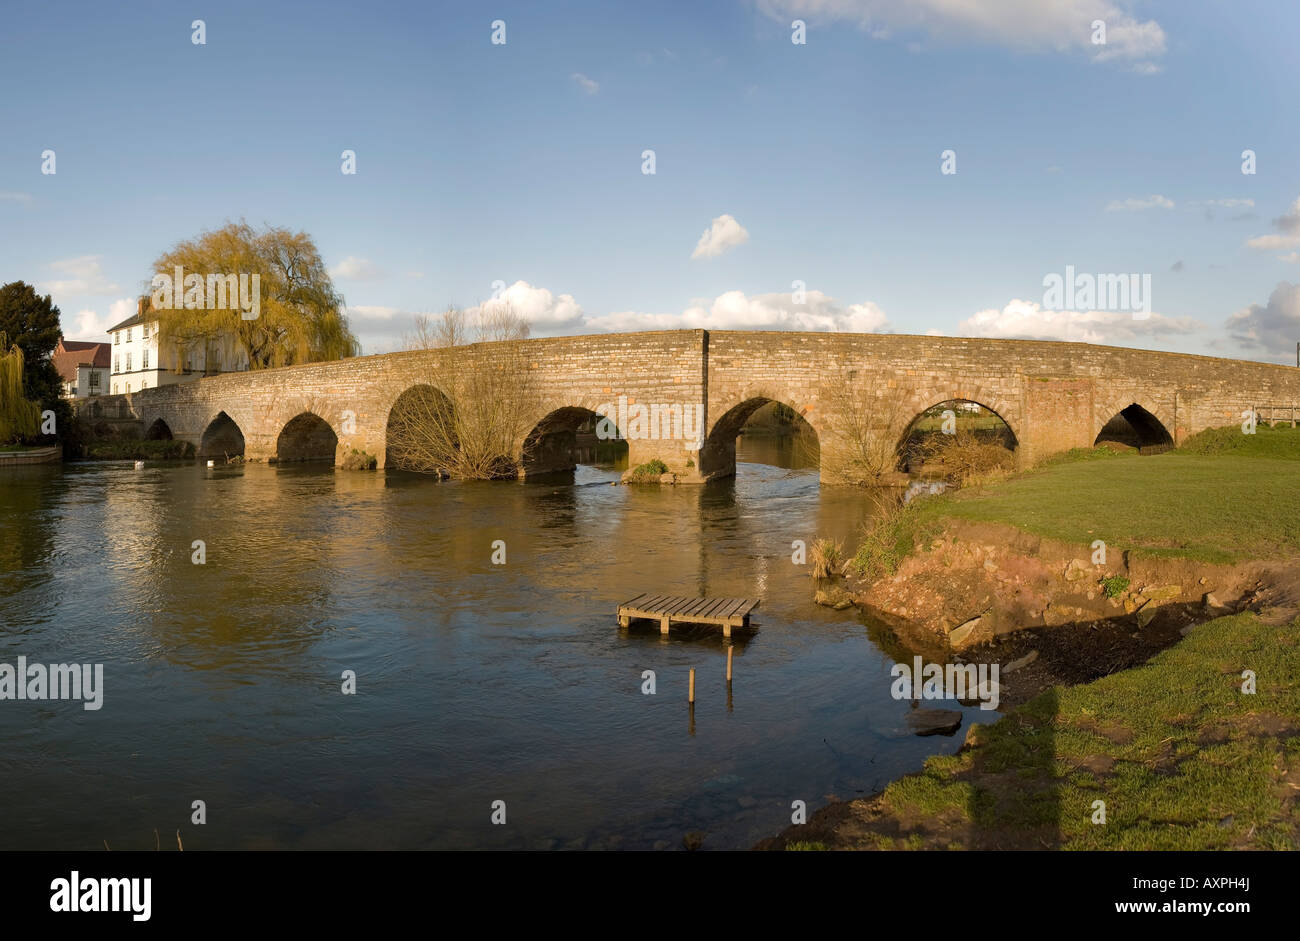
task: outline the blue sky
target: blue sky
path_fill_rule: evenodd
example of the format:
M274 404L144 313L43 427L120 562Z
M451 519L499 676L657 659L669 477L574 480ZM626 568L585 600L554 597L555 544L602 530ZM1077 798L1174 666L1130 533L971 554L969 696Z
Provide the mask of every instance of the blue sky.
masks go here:
M864 330L1067 339L1290 362L1300 330L1300 138L1291 100L1300 84L1300 5L1280 2L1137 2L1093 0L719 0L702 3L9 3L0 48L0 281L27 280L55 296L69 337L93 339L132 308L157 256L177 241L240 218L308 231L329 263L367 353L398 348L416 313L492 302L495 281L540 335L676 327ZM1151 316L1124 311L1046 309L1043 279L1072 265L1077 273L1151 275ZM356 151L357 174L340 173L343 150ZM56 174L41 174L42 151L56 151ZM942 151L956 152L956 174L941 173ZM793 20L806 22L806 44L791 43ZM191 21L204 19L206 44L193 44ZM492 44L492 21L505 20L505 45ZM1241 173L1245 149L1256 152L1256 174ZM1093 43L1093 20L1106 22L1107 43ZM655 151L655 174L642 173L644 150Z

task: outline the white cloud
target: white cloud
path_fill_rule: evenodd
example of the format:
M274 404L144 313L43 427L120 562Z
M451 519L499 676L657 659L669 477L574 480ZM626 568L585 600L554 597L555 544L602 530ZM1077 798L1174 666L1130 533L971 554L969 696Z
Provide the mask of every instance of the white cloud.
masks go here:
M58 280L42 281L39 286L43 292L54 295L121 294L123 288L107 279L102 269L99 255L87 255L51 262L47 266L64 277Z
M1246 244L1250 248L1263 251L1283 251L1300 248L1300 197L1283 215L1272 220L1274 225L1282 234L1274 234L1259 236L1249 239ZM1293 252L1280 256L1281 260L1294 262L1297 258L1297 253Z
M1268 251L1283 250L1300 246L1300 235L1266 235L1252 238L1247 241L1247 246L1254 249Z
M595 95L599 90L599 83L580 73L575 72L571 74L571 79L585 92L589 95Z
M535 335L580 328L584 321L582 308L570 294L554 295L550 290L534 286L520 279L491 299L468 311L472 314L479 310L490 311L508 305L515 314L521 316L529 322Z
M1036 302L1014 299L1001 309L988 309L980 311L959 324L958 334L966 336L1015 339L1061 340L1105 344L1130 342L1141 336L1179 335L1193 333L1203 326L1193 319L1185 317L1168 317L1155 312L1139 320L1129 311L1085 311L1044 309Z
M978 41L1034 52L1082 53L1097 61L1124 61L1140 74L1152 74L1160 69L1152 60L1165 52L1165 32L1155 20L1140 22L1127 12L1128 0L919 0L755 0L760 11L787 24L792 16L817 21L848 21L879 39L901 32L924 34L941 40L957 42ZM1100 19L1106 24L1106 44L1092 43L1092 21Z
M1260 355L1269 361L1290 363L1294 361L1296 340L1300 338L1300 285L1280 281L1273 291L1266 305L1253 304L1231 315L1225 325L1231 339L1245 352Z
M135 312L136 301L130 298L122 298L110 304L106 315L101 316L97 310L88 308L78 311L73 322L65 322L61 324L65 339L76 340L104 342L108 337L107 332L110 327L126 319Z
M1255 201L1250 198L1220 198L1203 200L1198 203L1194 202L1190 205L1201 205L1216 206L1226 208L1248 207L1252 209L1255 205Z
M712 221L710 228L702 234L691 256L691 259L716 257L729 249L748 241L749 233L729 214L723 214Z
M738 290L721 294L710 302L700 301L678 314L660 314L625 311L588 318L587 324L593 328L612 332L646 330L690 329L700 328L722 330L731 329L782 330L828 332L889 332L890 325L884 312L874 303L868 302L841 307L830 297L817 290L805 291L804 303L796 304L791 294L769 294L750 297Z
M1129 198L1122 201L1117 200L1110 203L1106 206L1107 211L1117 211L1142 210L1154 208L1172 209L1176 206L1173 201L1161 195L1155 194L1144 198Z
M376 280L383 277L383 272L369 260L352 256L348 256L336 266L329 270L330 277L358 281Z
M359 317L366 320L380 320L389 321L401 311L397 308L373 305L356 305L347 307L347 313L349 317Z

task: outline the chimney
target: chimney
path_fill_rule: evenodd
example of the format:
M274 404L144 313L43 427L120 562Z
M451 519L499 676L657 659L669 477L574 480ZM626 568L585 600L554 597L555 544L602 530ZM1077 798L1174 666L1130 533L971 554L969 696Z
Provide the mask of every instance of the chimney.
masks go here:
M145 306L147 298L146 296L141 296L138 298L137 311L137 316L143 316L145 312Z

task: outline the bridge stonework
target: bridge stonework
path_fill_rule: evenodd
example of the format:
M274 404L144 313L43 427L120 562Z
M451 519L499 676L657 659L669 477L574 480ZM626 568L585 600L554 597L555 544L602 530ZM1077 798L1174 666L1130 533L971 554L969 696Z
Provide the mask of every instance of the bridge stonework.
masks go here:
M633 466L658 458L687 482L734 474L735 436L751 413L767 401L780 401L800 411L819 436L824 483L837 482L840 463L863 428L896 445L920 411L948 400L970 400L993 410L1012 428L1022 466L1069 448L1091 446L1104 425L1130 405L1141 406L1178 442L1204 428L1240 424L1243 411L1266 405L1300 405L1300 369L1277 365L1075 343L865 334L687 330L538 339L441 350L403 352L214 377L193 382L77 401L80 415L136 422L143 433L161 419L174 438L191 441L208 456L221 458L237 437L219 417L223 412L242 435L246 459L281 459L281 432L304 412L319 417L337 435L336 464L354 448L375 455L384 466L388 416L400 394L420 384L433 385L447 356L467 357L487 366L505 357L529 370L536 415L524 416L527 427L556 432L560 443L526 455L525 434L517 443L515 456L530 475L573 466L563 444L577 420L624 396L628 405L694 407L702 417L703 445L673 437L632 438L628 457Z

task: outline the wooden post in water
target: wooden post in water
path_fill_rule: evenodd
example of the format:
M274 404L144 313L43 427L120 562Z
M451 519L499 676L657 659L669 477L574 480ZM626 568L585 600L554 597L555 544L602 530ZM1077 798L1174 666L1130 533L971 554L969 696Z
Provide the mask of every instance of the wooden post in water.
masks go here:
M733 647L728 646L727 652L726 679L727 683L730 684L732 680L732 671Z
M689 672L689 681L688 702L693 705L695 701L695 671L692 667Z

